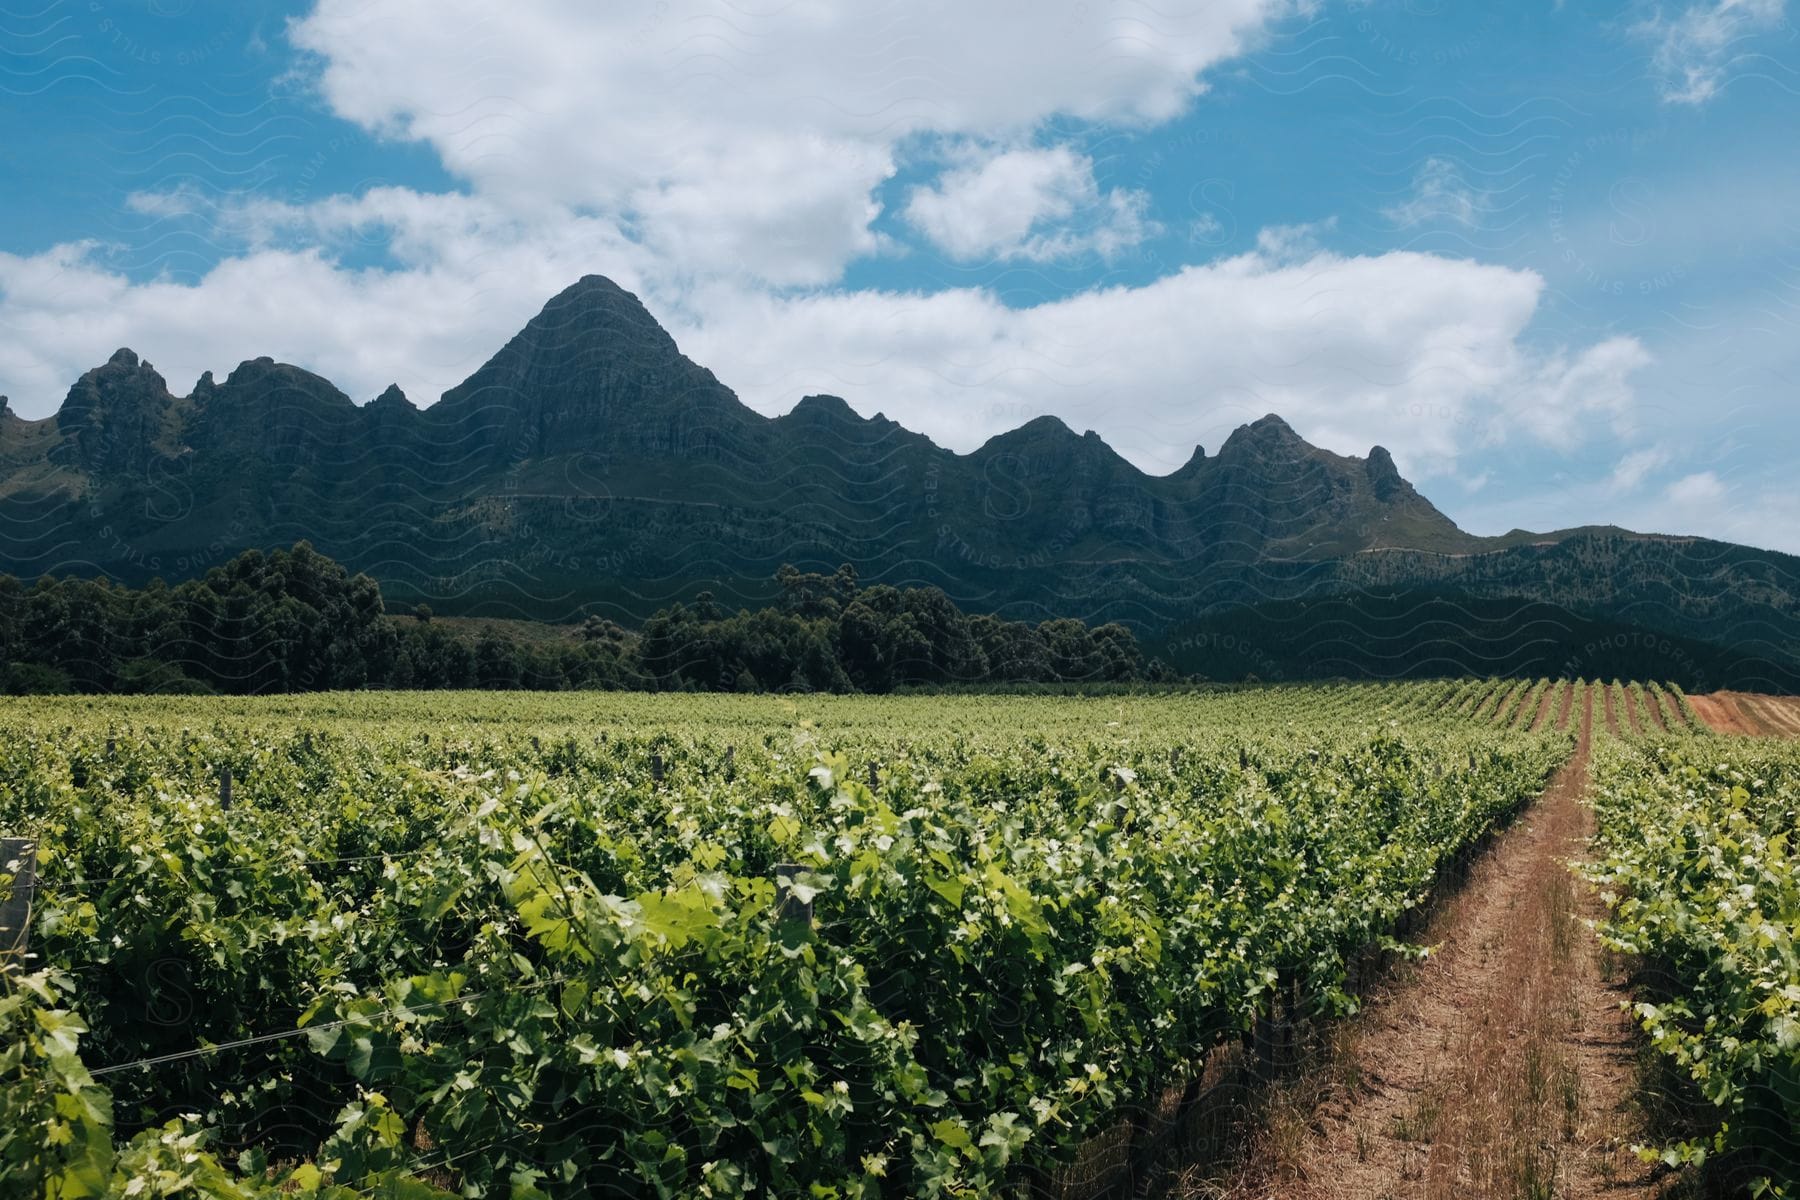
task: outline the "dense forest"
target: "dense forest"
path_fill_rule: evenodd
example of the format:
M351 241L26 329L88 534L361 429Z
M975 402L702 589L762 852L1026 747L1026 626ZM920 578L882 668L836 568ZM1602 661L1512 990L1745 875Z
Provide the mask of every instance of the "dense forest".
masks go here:
M99 580L44 577L31 584L0 575L0 689L7 692L256 693L369 688L604 689L882 692L910 686L1161 681L1173 677L1158 661L1146 662L1133 634L1117 623L1092 627L1067 619L1031 624L963 613L938 588L861 587L849 565L830 575L780 568L778 606L730 614L706 592L656 613L636 632L595 616L564 637L524 638L439 620L424 606L402 615L387 614L378 585L301 543L286 551L247 551L207 575L172 587L156 580L138 590Z

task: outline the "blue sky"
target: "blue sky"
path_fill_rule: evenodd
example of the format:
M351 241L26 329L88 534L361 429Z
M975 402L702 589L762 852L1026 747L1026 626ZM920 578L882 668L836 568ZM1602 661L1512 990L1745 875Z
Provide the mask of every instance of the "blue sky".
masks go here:
M542 0L500 10L468 0L319 0L315 3L61 0L0 16L0 390L23 417L50 415L79 371L130 344L185 391L200 372L268 353L324 373L361 401L395 380L421 405L459 381L556 291L587 271L608 274L639 293L690 353L765 413L826 390L964 449L1044 411L1098 432L1145 469L1166 471L1268 410L1331 450L1360 454L1379 441L1449 514L1479 533L1608 522L1800 550L1800 406L1800 38L1785 0L1487 5L1411 0L1041 4L595 4Z

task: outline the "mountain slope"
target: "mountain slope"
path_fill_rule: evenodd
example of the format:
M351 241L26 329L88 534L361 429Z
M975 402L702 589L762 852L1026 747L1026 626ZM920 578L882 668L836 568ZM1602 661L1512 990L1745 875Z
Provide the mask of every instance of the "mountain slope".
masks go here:
M1315 449L1273 414L1236 430L1214 456L1200 451L1170 476L1146 476L1099 439L1046 416L957 455L881 416L863 418L839 397L809 396L783 417L763 418L684 354L632 294L591 275L562 292L466 381L423 410L394 388L361 406L314 373L262 357L176 397L150 365L124 349L77 381L56 417L29 423L0 410L0 570L30 577L45 572L105 573L130 582L194 574L244 548L310 539L322 552L378 577L391 604L427 600L439 611L562 619L591 611L630 620L705 586L729 603L762 603L778 564L817 568L853 561L866 582L936 583L966 609L1131 621L1152 635L1317 596L1419 592L1548 605L1629 628L1741 646L1776 681L1800 659L1800 562L1714 542L1592 531L1482 539L1465 534L1401 477L1384 448L1355 459Z

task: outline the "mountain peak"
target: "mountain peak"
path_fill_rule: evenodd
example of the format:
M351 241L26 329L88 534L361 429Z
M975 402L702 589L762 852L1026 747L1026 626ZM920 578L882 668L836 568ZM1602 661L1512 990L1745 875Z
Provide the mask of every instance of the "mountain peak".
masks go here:
M678 360L685 363L675 343L636 296L602 275L588 274L550 299L505 346L463 383L446 393L442 401L452 409L479 393L482 402L512 404L576 386L593 386L601 381L593 377L666 366Z
M410 409L415 407L396 382L391 384L371 402L371 407L378 406L385 408L403 407Z
M1016 456L1028 464L1032 471L1048 478L1068 478L1073 471L1093 471L1107 474L1122 469L1130 473L1137 471L1092 429L1078 434L1059 417L1043 414L1014 429L994 436L973 452L975 457L989 459L1002 455Z
M598 323L607 326L616 334L622 326L673 350L674 342L657 322L639 297L603 275L587 274L551 298L525 327L528 332L534 327L568 333L584 332Z
M845 400L838 396L826 394L816 394L803 397L789 413L789 417L830 424L853 423L861 424L863 420Z
M1191 455L1185 463L1173 473L1172 477L1191 478L1204 469L1209 461L1204 446L1196 444Z
M1031 419L1012 432L1016 434L1026 434L1038 437L1048 436L1072 438L1077 436L1069 425L1056 415L1045 414Z
M597 273L587 273L581 276L554 299L586 294L614 296L628 299L638 303L638 298L608 277Z
M504 347L431 409L433 420L455 426L461 436L488 447L494 455L515 459L587 450L605 453L679 452L710 456L720 453L720 429L728 425L742 429L761 421L708 371L689 360L637 297L603 276L589 274L554 296Z
M1278 414L1270 413L1235 430L1233 436L1242 435L1248 438L1261 441L1289 440L1298 441L1302 440L1294 429Z
M1024 446L1079 442L1079 436L1061 419L1053 415L1040 415L1017 427L992 436L973 453L978 455L1008 451L1015 451Z
M1219 459L1232 459L1246 454L1260 457L1295 458L1312 452L1314 448L1297 434L1280 416L1271 413L1253 422L1238 427L1226 440L1219 452Z
M54 458L92 471L139 472L149 463L173 400L162 377L130 349L120 348L104 364L85 372L67 394L56 416L57 427L65 440L53 453Z
M278 362L267 355L239 363L219 389L241 397L251 397L277 404L294 404L304 401L345 409L354 407L353 402L329 380L303 368L291 364Z
M1378 498L1384 501L1392 499L1396 495L1411 491L1411 485L1401 475L1389 451L1380 444L1371 448L1365 461L1365 471L1371 486Z

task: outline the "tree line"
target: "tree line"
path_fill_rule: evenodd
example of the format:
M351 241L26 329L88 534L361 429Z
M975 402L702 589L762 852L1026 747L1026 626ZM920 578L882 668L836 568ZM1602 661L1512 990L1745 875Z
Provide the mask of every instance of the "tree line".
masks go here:
M0 692L257 693L373 688L598 689L883 692L907 687L1125 683L1173 680L1173 673L1143 655L1131 630L1115 623L1091 627L1071 618L1030 623L964 613L938 588L861 587L852 566L827 574L780 568L778 604L756 611L727 612L707 592L659 611L635 632L601 617L590 617L568 636L524 639L489 626L476 633L435 618L425 605L401 616L386 612L378 585L300 542L290 550L246 551L202 577L171 586L157 579L136 590L101 579L43 577L30 584L0 574Z

